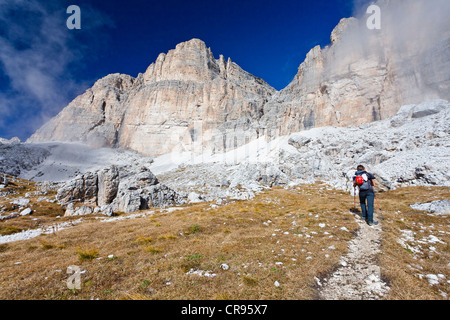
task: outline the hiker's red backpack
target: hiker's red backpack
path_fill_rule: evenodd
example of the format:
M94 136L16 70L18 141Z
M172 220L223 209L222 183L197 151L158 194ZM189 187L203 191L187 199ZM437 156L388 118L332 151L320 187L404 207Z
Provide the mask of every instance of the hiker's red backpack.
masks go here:
M356 177L355 175L354 180L360 191L366 191L372 188L372 182L373 181L369 180L368 174L364 171L359 171L357 172L356 173Z
M355 179L355 183L359 186L363 185L364 181L365 182L363 177L361 176L356 176Z

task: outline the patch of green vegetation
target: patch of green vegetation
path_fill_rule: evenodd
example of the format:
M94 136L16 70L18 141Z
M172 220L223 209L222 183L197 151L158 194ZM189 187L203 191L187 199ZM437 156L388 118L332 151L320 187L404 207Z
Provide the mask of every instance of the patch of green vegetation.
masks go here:
M189 227L189 233L193 234L201 231L201 227L198 225L193 225Z

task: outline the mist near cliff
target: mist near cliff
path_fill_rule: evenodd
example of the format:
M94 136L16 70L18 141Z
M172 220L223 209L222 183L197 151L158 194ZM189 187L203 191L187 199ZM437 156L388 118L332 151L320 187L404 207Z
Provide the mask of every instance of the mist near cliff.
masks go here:
M374 2L362 1L356 1L354 12L354 19L349 19L338 41L330 47L324 48L326 63L325 77L341 76L346 74L351 64L362 60L377 59L380 65L385 64L394 69L401 79L398 85L406 87L403 96L411 95L413 100L418 101L425 99L436 98L450 99L450 93L450 31L450 0L381 0L374 3L380 8L380 29L371 30L367 26L367 22L372 16L374 12L367 12L368 7ZM409 91L412 82L414 89Z

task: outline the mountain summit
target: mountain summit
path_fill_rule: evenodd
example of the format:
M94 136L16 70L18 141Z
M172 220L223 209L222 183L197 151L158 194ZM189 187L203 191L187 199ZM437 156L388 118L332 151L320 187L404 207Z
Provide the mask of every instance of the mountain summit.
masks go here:
M264 81L243 70L230 59L226 60L222 55L216 60L210 50L200 39L194 39L179 44L166 54L160 54L155 62L150 65L145 73L134 78L128 75L116 74L109 75L97 81L94 86L75 99L54 118L37 131L27 142L51 141L82 142L95 147L118 147L134 150L147 155L160 155L174 150L189 151L193 143L199 138L201 129L203 147L211 149L213 152L226 150L248 142L241 135L242 141L236 141L236 131L243 130L255 125L262 114L262 109L264 105L276 91Z

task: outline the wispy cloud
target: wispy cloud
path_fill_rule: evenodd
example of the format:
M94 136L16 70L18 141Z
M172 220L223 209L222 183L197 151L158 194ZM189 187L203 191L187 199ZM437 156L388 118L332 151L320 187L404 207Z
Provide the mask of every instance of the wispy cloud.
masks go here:
M14 0L0 0L0 136L10 137L18 136L22 139L26 138L47 120L63 108L74 96L86 88L86 84L74 75L77 65L83 64L85 48L74 32L66 28L67 12L61 1ZM87 28L97 28L111 21L106 17L90 7L83 11L83 15L95 16L94 23Z
M439 98L448 99L448 92L449 74L447 70L443 71L443 67L450 57L447 47L450 36L450 20L448 16L450 9L450 1L446 0L355 0L354 16L360 20L348 28L330 54L330 62L327 66L327 76L340 75L348 69L349 65L362 57L369 58L379 57L380 64L382 60L396 70L395 85L407 101L416 102L429 98ZM367 14L367 9L372 3L380 6L381 29L374 31L367 28L366 22L371 14Z

